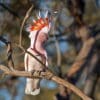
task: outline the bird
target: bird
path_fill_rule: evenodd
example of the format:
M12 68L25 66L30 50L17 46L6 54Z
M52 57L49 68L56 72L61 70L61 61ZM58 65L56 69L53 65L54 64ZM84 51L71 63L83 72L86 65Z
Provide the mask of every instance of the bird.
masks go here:
M27 50L29 52L39 59L41 62L47 66L48 66L48 60L47 53L44 47L44 43L48 40L48 34L50 30L51 26L51 24L50 19L48 15L48 11L47 10L44 14L44 17L41 17L41 12L39 12L38 16L37 14L37 18L36 20L34 19L32 20L32 24L27 27L26 29L29 33L30 44ZM40 83L41 79L37 78L26 78L25 94L30 95L35 95L33 96L40 94ZM40 63L40 62L37 61L37 60L27 53L25 53L24 59L25 71L29 72L36 71L43 71L44 69Z

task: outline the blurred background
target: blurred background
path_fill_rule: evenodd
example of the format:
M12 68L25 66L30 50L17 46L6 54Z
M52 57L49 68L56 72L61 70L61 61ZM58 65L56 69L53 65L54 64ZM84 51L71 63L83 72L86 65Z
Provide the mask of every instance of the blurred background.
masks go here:
M18 70L24 70L24 65L23 61L24 57L23 51L14 44L19 44L19 33L22 21L27 11L33 3L34 7L30 16L24 25L22 41L23 46L27 49L29 45L29 40L28 36L29 34L25 29L32 21L33 18L36 19L36 14L40 11L42 12L47 10L49 11L52 18L52 26L51 30L49 34L49 38L46 44L45 43L45 47L48 53L49 68L52 72L60 77L65 79L69 81L74 84L83 91L94 100L100 100L100 70L99 66L100 60L100 9L100 0L0 0L0 36L12 42L13 54L13 59L15 67ZM37 96L30 96L24 94L25 82L25 78L21 77L5 76L7 77L0 78L0 100L55 100L62 100L64 99L59 99L58 93L61 97L65 96L67 98L63 100L80 100L80 98L70 91L65 92L64 87L62 87L58 88L58 84L54 83L54 82L43 79L41 82L41 94ZM5 43L4 45L2 41L0 41L0 64L7 65L7 57L6 48ZM78 68L74 66L79 66ZM90 42L93 41L95 42Z

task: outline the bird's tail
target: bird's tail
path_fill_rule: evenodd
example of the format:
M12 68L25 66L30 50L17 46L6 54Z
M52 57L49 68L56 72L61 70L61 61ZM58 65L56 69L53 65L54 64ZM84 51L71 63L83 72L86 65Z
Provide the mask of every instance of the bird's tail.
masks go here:
M40 79L35 79L27 78L26 83L25 94L36 95L38 95L40 92L40 86L39 88L40 83Z

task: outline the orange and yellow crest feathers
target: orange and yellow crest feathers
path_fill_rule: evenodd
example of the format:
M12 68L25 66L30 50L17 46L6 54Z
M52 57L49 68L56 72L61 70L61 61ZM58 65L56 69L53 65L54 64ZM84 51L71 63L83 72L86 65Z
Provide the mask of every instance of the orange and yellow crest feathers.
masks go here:
M40 18L34 22L33 23L30 27L30 31L40 30L44 27L47 26L48 28L49 24L49 19L47 18Z

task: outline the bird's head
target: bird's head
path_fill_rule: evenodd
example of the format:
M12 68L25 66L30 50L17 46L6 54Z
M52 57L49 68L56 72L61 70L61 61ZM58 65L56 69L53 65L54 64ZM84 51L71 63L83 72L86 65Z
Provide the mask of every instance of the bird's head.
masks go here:
M37 20L34 20L33 18L33 22L27 29L28 32L33 33L39 31L41 31L43 33L49 34L47 33L49 32L51 27L51 23L49 17L48 16L48 12L49 11L45 12L43 19L40 14L40 11L37 17Z

